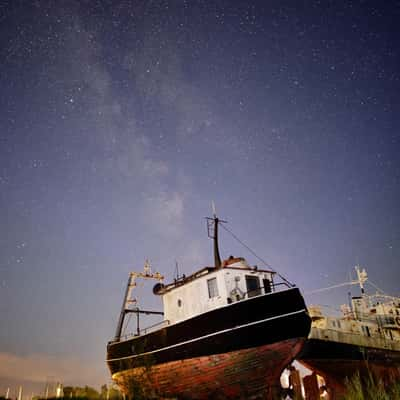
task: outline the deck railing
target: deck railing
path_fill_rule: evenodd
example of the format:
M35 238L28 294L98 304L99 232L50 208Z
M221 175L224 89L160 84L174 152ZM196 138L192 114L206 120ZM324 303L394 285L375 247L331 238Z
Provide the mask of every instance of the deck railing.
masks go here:
M121 336L121 341L123 341L131 338L137 336L141 336L162 328L167 326L171 323L170 322L169 320L164 320L159 322L142 329L139 330L139 335L137 331L135 332L131 332L127 334Z

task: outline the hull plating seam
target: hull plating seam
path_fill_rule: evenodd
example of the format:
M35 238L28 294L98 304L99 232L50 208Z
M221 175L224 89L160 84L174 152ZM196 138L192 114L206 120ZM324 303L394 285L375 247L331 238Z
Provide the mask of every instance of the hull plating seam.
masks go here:
M280 315L253 322L245 324L231 328L208 334L200 337L189 340L165 347L148 352L117 358L106 360L109 362L122 360L134 358L152 354L162 351L181 346L214 336L216 336L228 332L238 330L242 328L259 324L265 322L298 314L306 312L306 309L302 309L300 310Z

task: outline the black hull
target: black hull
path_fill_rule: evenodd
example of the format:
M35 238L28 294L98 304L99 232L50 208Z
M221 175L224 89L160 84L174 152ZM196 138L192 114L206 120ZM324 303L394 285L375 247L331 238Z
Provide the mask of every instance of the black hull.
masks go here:
M299 359L306 361L309 360L323 359L329 361L341 360L373 362L383 364L400 366L400 351L396 351L388 349L361 346L327 340L313 339L308 339L305 344Z
M320 375L325 379L331 398L335 399L345 392L346 388L346 382L358 374L363 382L369 382L371 376L376 379L388 385L400 379L400 351L373 347L361 346L328 340L314 339L308 339L305 344L298 358L303 365Z
M180 360L225 353L279 342L295 338L305 338L309 334L311 323L302 297L297 287L288 290L255 297L234 303L163 328L151 333L121 342L109 343L107 350L107 362L112 374L123 371L143 366L154 365Z

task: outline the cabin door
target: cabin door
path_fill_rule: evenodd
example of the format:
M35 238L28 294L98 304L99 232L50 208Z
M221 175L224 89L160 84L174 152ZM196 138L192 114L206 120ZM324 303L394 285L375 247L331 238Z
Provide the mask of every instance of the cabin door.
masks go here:
M265 278L264 280L263 278L263 283L264 291L266 294L271 292L272 291L271 288L271 281L269 279Z

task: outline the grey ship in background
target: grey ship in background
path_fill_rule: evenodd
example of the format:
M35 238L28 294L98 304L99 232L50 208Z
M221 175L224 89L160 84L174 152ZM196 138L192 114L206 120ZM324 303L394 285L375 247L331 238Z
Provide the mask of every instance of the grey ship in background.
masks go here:
M369 296L365 291L364 285L368 278L365 269L361 270L359 266L355 267L358 279L350 283L360 285L360 295L351 297L350 305L341 306L342 315L337 317L327 315L321 306L312 306L308 307L312 323L310 335L298 359L302 364L323 377L331 393L331 399L344 392L346 381L359 372L361 379L369 379L370 374L387 384L400 379L400 298L378 293Z

